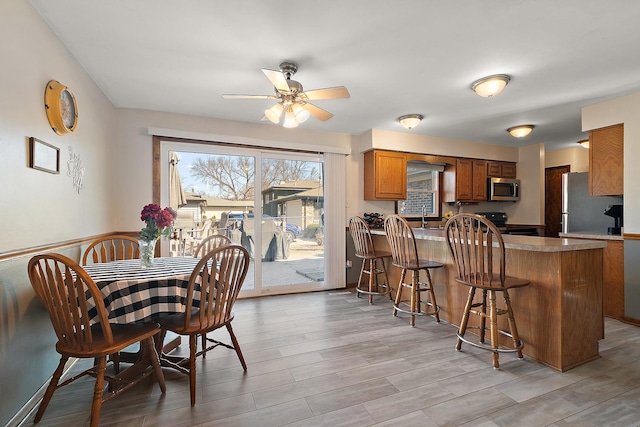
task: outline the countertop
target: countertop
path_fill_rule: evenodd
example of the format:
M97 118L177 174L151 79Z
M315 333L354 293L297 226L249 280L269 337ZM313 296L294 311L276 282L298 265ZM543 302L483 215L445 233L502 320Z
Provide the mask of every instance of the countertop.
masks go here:
M589 239L600 240L616 240L620 241L624 240L622 235L611 235L602 233L588 232L570 232L568 233L560 233L560 237L569 238Z
M557 252L583 250L605 248L608 244L604 241L606 236L615 238L621 236L613 236L603 235L597 240L584 240L590 238L585 235L581 235L580 239L572 238L556 238L514 235L502 235L505 245L505 249L523 250L537 252ZM437 241L445 241L445 235L443 230L438 228L413 228L414 235L416 239ZM385 235L384 230L370 230L373 235Z

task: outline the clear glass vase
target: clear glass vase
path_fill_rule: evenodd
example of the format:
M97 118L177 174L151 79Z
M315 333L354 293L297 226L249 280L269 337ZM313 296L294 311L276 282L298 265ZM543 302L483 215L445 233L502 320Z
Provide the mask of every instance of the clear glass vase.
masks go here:
M152 267L153 266L155 251L155 247L157 240L139 240L140 259L141 267L143 269Z

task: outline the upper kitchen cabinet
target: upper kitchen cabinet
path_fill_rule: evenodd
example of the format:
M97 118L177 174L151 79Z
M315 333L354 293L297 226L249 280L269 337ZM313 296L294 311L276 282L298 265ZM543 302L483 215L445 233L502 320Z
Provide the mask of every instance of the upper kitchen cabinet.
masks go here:
M623 195L623 153L624 129L623 124L619 124L603 128L591 130L589 133L589 190L591 195L598 196L610 196Z
M507 178L516 179L516 164L511 162L487 161L487 177Z
M406 200L407 190L406 172L407 160L406 153L378 150L373 150L364 153L364 200Z
M461 158L456 160L455 169L451 168L445 170L445 187L444 202L478 202L487 201L487 160L481 160Z

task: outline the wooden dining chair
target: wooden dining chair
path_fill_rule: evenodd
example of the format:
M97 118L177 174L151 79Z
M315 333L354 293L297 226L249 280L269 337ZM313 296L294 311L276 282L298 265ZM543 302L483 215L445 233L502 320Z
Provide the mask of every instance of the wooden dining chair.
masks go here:
M374 295L388 295L390 300L392 297L390 284L385 265L385 258L391 258L391 252L376 250L374 245L369 226L365 220L357 215L349 219L349 230L353 240L355 249L355 256L362 260L362 264L356 288L356 295L359 299L361 293L369 296L369 303L372 304ZM378 282L378 276L383 274L385 279L384 285ZM363 276L368 275L368 281L363 284Z
M205 352L219 346L235 350L245 372L247 367L238 342L232 328L231 323L234 318L232 310L247 273L250 259L247 250L238 245L226 245L210 251L201 258L190 277L186 294L184 313L165 316L157 319L161 326L160 338L156 343L160 347L167 330L179 335L189 336L189 357L174 356L160 352L161 365L173 368L189 376L191 407L196 403L196 358ZM208 338L212 345L197 352L197 337L225 326L231 338L231 344Z
M395 317L398 311L410 314L410 325L415 327L415 315L433 315L436 321L440 323L438 307L430 273L430 269L442 268L443 264L419 257L415 236L407 221L399 215L390 215L384 222L385 233L391 249L392 257L392 264L396 267L401 269L401 273L395 301L393 313ZM402 300L403 288L408 288L410 296L409 300ZM426 282L421 282L419 277L420 271L425 271ZM407 270L411 272L411 282L405 282ZM423 302L421 298L421 292L427 292L427 300ZM424 302L425 309L420 308Z
M519 359L523 358L522 352L523 344L519 337L509 295L508 289L523 287L529 284L529 280L506 276L505 271L505 251L503 238L493 223L482 216L469 213L463 213L451 217L444 226L448 246L456 268L456 282L469 287L468 295L457 335L456 349L459 351L463 342L473 346L493 352L493 368L499 369L499 353L508 352L516 352ZM511 338L512 348L500 345L499 334ZM506 331L498 328L498 318L501 314L507 316ZM469 339L464 336L469 328L478 330L478 339ZM470 314L479 316L479 326L468 326ZM496 293L501 293L504 301L503 309L497 307ZM491 343L485 343L485 332L489 330ZM480 301L475 301L477 289L481 291ZM489 318L489 328L485 326ZM490 303L487 308L487 298Z
M91 263L95 264L121 260L136 259L140 257L139 243L138 239L127 235L112 235L99 238L91 243L84 252L82 259L82 265L85 266ZM120 352L109 355L109 360L113 362L115 372L119 373L121 357Z
M209 236L202 240L196 248L194 252L194 257L198 258L201 254L203 255L221 246L227 245L232 243L230 238L225 235L219 234L215 234Z
M138 239L127 235L113 235L100 238L92 242L85 251L82 258L82 265L87 265L88 262L95 263L101 263L119 260L135 259L140 257Z
M56 389L67 385L79 378L88 375L96 378L94 387L90 423L91 427L98 426L102 403L114 397L150 375L154 374L162 392L166 391L165 381L153 340L153 336L161 330L156 323L144 323L125 325L113 325L109 323L101 293L91 277L74 261L62 255L56 254L35 255L28 263L28 273L33 289L46 308L57 337L56 351L62 356L47 388L35 418L35 424L40 421ZM107 356L117 352L135 343L139 343L143 349L140 359L129 368L114 376L105 375ZM70 358L91 358L95 360L94 366L59 384L65 365ZM90 299L94 302L97 313L97 323L92 324L89 313L90 307ZM105 379L109 384L107 391L103 391ZM150 365L153 369L147 370Z
M199 243L194 252L194 257L197 258L202 254L203 255L211 251L212 250L225 245L231 244L231 239L224 235L219 234L215 234L207 237ZM206 341L207 343L206 332L202 336L202 355L204 359L206 356L206 347L207 349Z

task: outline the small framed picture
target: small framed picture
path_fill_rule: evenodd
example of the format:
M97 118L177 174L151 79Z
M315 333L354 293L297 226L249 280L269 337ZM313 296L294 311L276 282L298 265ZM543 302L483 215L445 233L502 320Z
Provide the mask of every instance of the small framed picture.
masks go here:
M55 174L59 174L60 168L60 152L59 148L33 137L29 137L30 147L30 167L36 169Z

